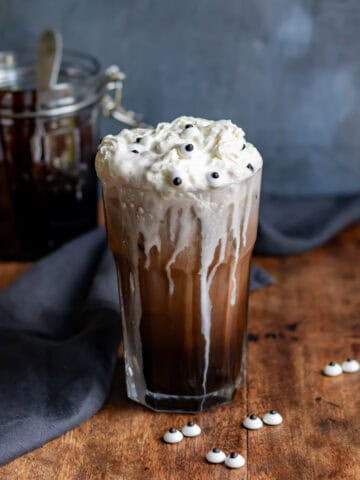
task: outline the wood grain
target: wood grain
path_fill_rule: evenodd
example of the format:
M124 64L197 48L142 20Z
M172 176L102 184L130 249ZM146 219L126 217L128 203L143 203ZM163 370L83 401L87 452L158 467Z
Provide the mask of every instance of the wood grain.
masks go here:
M346 374L336 378L327 378L321 375L321 368L328 361L360 356L360 224L347 230L323 247L302 255L285 258L258 257L256 261L276 277L276 284L251 294L247 377L245 387L237 395L233 403L193 417L203 428L204 434L176 445L165 445L160 439L163 431L171 426L181 427L188 419L187 415L154 413L125 399L123 367L119 360L111 396L102 410L92 418L66 434L0 468L0 480L103 480L170 480L174 479L309 480L319 479L356 480L360 478L359 462L360 458L359 396L360 374ZM227 452L237 450L247 458L247 466L232 472L221 465L208 465L204 460L205 452L213 446L218 446ZM266 427L259 431L246 431L239 425L246 413L263 414L274 407L284 415L284 423L278 427ZM28 266L15 264L0 264L0 285L4 286Z

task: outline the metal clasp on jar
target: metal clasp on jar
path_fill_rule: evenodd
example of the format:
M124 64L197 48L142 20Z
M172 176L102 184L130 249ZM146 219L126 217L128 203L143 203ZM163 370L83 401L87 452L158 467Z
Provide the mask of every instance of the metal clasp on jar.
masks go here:
M104 95L101 102L102 114L107 117L111 116L113 118L119 121L134 127L137 126L142 126L141 120L143 116L130 110L126 110L121 104L123 87L123 82L126 78L126 76L116 65L112 65L105 70L105 75L108 79L106 83L106 90L109 92Z

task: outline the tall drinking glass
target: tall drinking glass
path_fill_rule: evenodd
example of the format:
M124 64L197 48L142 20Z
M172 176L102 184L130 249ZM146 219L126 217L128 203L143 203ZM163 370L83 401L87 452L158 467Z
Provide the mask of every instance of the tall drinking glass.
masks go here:
M250 262L257 231L261 172L261 167L245 179L222 187L205 189L192 194L179 190L168 196L146 185L135 187L123 181L118 183L111 181L98 164L97 169L102 182L108 240L116 262L120 298L125 358L127 393L131 399L155 410L196 412L230 401L243 379L246 341Z

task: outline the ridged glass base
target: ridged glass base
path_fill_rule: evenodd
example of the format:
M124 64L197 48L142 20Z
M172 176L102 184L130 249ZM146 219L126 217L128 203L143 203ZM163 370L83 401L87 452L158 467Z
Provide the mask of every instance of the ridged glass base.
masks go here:
M197 413L208 409L212 407L228 403L232 400L235 392L235 387L232 385L217 391L211 392L205 395L193 396L181 396L161 394L152 392L146 390L144 399L142 402L139 398L133 397L128 393L129 398L155 411L164 412L178 412Z

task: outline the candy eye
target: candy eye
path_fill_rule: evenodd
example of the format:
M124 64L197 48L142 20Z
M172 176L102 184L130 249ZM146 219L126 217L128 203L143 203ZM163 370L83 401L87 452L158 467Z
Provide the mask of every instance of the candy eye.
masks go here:
M187 437L194 437L200 435L201 431L201 429L197 424L192 421L190 421L183 427L182 431L183 435Z
M194 151L194 145L191 143L185 143L187 144L182 144L180 147L181 154L186 158L191 157Z
M174 169L170 174L170 179L169 179L174 186L176 187L180 187L180 185L184 184L184 180L185 180L184 176L184 172L180 169Z
M223 451L218 448L214 448L208 452L206 456L206 460L210 463L216 464L224 462L226 457Z
M148 134L149 135L145 135L142 137L137 137L135 142L143 146L148 149L149 149L152 143L152 140L150 135Z
M170 428L168 431L167 430L163 436L163 440L167 443L169 443L171 444L180 442L183 438L183 434L178 430L175 428Z
M353 373L359 371L360 367L360 365L358 361L354 359L350 359L351 358L348 359L342 363L342 368L343 372L348 373Z
M245 465L245 460L243 456L236 452L232 452L226 457L225 461L225 465L230 468L239 468Z
M254 172L254 168L252 164L249 163L247 166L248 169L252 172Z
M183 137L188 138L192 138L196 137L200 134L199 130L195 125L191 124L186 124L183 130L182 135Z
M324 367L323 372L326 376L337 376L341 374L342 374L342 367L337 363L333 361L331 361Z
M221 180L219 172L215 171L211 172L210 172L207 177L208 177L208 182L210 186L215 187L220 185L220 182Z
M255 430L259 429L263 427L263 423L261 419L254 414L250 414L252 415L247 416L243 422L243 426L248 429Z
M283 419L281 415L276 411L275 410L271 410L265 414L263 418L263 422L268 425L273 425L271 426L279 425L282 423Z
M172 181L175 186L178 186L182 184L182 179L179 177L174 177Z

